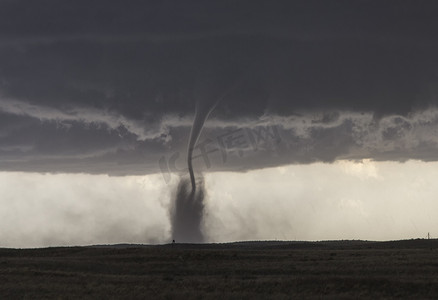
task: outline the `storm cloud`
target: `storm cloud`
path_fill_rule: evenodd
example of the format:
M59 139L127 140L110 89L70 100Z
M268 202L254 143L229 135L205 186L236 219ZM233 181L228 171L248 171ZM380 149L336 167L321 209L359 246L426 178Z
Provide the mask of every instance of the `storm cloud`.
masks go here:
M195 163L203 170L247 170L293 163L332 162L338 159L419 160L437 160L438 80L436 4L432 1L296 1L278 1L271 3L265 1L159 2L131 1L122 5L119 1L84 1L64 2L46 1L0 1L0 168L5 171L66 172L104 173L117 175L160 173L183 169L187 143L194 116L196 101L215 101L218 96L222 97L206 124L198 143L210 143L204 147L212 151L207 160L200 147L194 149ZM172 165L169 159L179 153L181 157Z

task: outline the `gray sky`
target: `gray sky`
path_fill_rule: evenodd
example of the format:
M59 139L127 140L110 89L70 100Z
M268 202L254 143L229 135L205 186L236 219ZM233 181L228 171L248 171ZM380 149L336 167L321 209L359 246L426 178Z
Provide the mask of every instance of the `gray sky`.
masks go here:
M4 1L0 2L0 171L5 181L12 180L14 185L3 185L2 204L6 211L19 203L24 210L31 196L72 205L82 196L94 205L82 211L83 215L99 209L96 234L116 221L111 209L118 200L129 205L126 201L129 178L154 179L161 188L160 197L171 187L174 174L186 171L185 153L197 101L209 106L220 99L205 126L194 154L195 169L208 173L207 189L213 196L222 172L246 178L248 189L260 186L254 174L264 169L332 167L336 169L339 162L374 162L382 171L389 162L399 166L401 173L407 165L398 163L414 160L416 164L431 167L438 158L438 60L435 55L438 51L438 5L434 1L160 1ZM228 229L219 230L212 196L204 222L211 241L258 238L282 238L260 231L224 236ZM68 184L74 177L120 187L110 205L101 204L97 198L105 196ZM163 222L137 223L146 232L150 225L157 234L145 234L142 242L166 241L169 227L165 212ZM22 193L26 188L13 177L26 178L38 186L55 181L65 189ZM169 204L156 195L148 197L145 215L156 215L158 203ZM53 234L54 243L81 243L106 242L91 235L81 240L69 236L62 242ZM44 199L33 214L48 218L56 209ZM358 188L363 198L382 187L368 189ZM302 236L302 239L331 238L331 234ZM59 210L58 225L70 228ZM227 207L224 217L245 206ZM302 178L302 186L310 192L312 183ZM315 181L324 181L325 172L316 172ZM123 230L108 242L123 240ZM245 198L239 191L231 198ZM31 245L47 245L41 239ZM327 209L326 214L335 214L336 210ZM130 237L134 242L141 233ZM282 201L290 201L283 193ZM312 200L321 201L322 194ZM325 220L319 216L312 216L316 220Z

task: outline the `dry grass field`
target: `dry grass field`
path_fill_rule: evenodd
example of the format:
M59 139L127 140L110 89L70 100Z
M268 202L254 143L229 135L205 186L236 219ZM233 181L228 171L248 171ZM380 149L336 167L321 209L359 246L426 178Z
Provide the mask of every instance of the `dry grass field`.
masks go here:
M209 244L197 245L181 244L152 246L134 245L31 249L0 249L0 299L199 299L315 299L388 298L436 299L438 295L438 240L408 240L392 242L372 242L350 241L306 243L294 242L249 242L225 244Z

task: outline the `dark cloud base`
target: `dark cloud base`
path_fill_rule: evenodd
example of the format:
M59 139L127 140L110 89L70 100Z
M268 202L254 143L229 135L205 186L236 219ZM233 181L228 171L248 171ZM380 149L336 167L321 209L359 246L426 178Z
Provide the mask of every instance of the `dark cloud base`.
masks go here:
M1 1L0 10L0 170L12 171L109 173L116 175L164 172L158 162L180 152L183 158L196 103L209 107L221 97L200 140L213 139L235 130L252 131L257 121L267 128L276 127L281 134L280 142L255 151L254 145L226 145L231 157L224 163L223 148L212 154L211 167L198 157L198 168L210 170L245 170L285 164L367 158L387 160L436 160L436 112L438 88L437 32L436 3L432 1L355 1L278 1L269 5L264 1L215 1L206 3L180 2L153 3L136 1L121 5L118 1L64 3L49 0L44 2L25 1ZM177 168L167 166L167 170L185 168L183 164Z

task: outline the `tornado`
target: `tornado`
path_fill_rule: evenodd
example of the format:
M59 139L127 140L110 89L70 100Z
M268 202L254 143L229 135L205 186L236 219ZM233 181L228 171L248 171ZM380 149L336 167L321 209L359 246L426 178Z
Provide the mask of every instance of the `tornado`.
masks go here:
M210 104L197 101L195 108L195 115L190 134L187 151L187 161L189 173L189 179L185 176L181 177L175 192L174 199L171 224L172 228L172 239L177 242L192 243L200 243L204 242L204 237L201 230L204 207L204 201L206 192L202 175L195 176L192 160L193 152L202 130L204 123L219 101Z
M174 202L172 203L171 220L172 239L177 242L192 243L200 243L204 242L204 237L201 231L204 208L204 203L206 196L206 191L202 174L195 174L193 166L193 152L206 121L211 113L222 99L234 88L233 81L234 77L228 76L227 69L220 70L213 68L207 70L196 78L193 96L195 100L194 118L190 133L187 150L187 162L189 174L189 179L182 175L174 193Z

